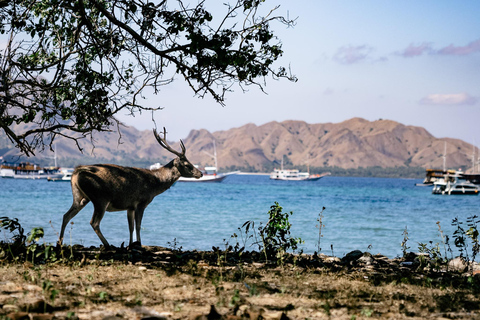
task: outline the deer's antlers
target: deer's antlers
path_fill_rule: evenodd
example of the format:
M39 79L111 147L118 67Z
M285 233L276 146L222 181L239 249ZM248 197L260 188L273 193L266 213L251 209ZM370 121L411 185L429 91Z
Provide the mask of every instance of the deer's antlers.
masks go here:
M180 140L180 143L182 151L181 153L173 149L167 142L166 137L166 132L167 134L165 127L163 129L163 138L160 137L160 136L154 128L153 131L155 137L161 146L167 150L168 151L176 155L181 158L186 156L185 155L186 149L182 140Z

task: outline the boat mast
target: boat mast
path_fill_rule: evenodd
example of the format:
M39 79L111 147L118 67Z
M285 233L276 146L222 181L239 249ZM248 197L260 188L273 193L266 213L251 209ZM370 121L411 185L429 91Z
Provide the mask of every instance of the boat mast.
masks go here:
M472 158L472 173L475 173L476 169L475 171L475 139L473 142Z
M445 140L444 144L444 148L443 161L443 170L445 173L446 169L446 158L447 144Z
M213 155L208 152L204 150L202 151L206 154L213 158L214 160L215 171L217 171L218 168L217 159L216 147L215 140L212 140L214 152Z
M217 160L216 145L215 140L213 140L214 157L214 161L216 170L218 169Z

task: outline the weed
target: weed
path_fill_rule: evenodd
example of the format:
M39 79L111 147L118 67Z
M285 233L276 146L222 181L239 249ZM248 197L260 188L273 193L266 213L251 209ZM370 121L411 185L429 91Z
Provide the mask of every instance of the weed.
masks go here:
M237 289L234 290L234 295L232 297L230 302L229 307L233 307L240 303L240 291Z
M108 293L104 291L101 291L98 295L100 300L102 301L106 301L108 297Z
M319 224L315 226L319 229L319 233L317 245L317 252L320 253L321 251L321 238L323 237L322 233L322 229L326 226L323 223L323 213L326 208L324 207L323 207L317 219L318 223Z
M257 288L256 284L254 284L250 285L245 282L244 283L245 287L247 288L249 292L249 296L251 297L259 295L258 294Z
M472 243L472 261L475 261L475 259L480 250L479 236L479 232L477 226L477 225L480 221L476 215L467 218L467 225L469 228L466 232L467 236L469 237Z
M294 212L286 213L281 212L283 208L276 201L270 208L269 213L269 219L265 226L261 223L257 230L261 241L258 241L257 235L255 232L255 221L247 221L242 226L245 230L246 239L252 238L256 239L254 243L259 246L259 251L263 251L266 261L270 259L277 259L277 261L282 261L287 250L296 250L299 244L303 242L301 238L295 238L290 236L291 223L289 221L289 217ZM249 230L253 230L253 234L249 234Z
M326 315L329 316L331 315L331 307L329 301L327 300L324 305L323 303L321 306L323 309Z
M52 302L53 303L54 303L56 298L59 293L59 291L58 290L54 288L52 282L48 280L44 280L42 283L42 289L44 296L48 297ZM46 305L45 303L45 307L46 309ZM46 312L46 310L43 311Z
M407 226L405 226L405 228L403 232L403 236L404 236L403 240L401 244L403 255L404 259L407 256L408 250L411 248L407 246L407 243L409 239L408 234Z
M443 245L445 256L445 260L447 260L447 252L450 252L453 259L453 253L449 243L449 236L444 234L440 224L440 221L437 221L436 223L438 227L440 237Z
M429 241L429 245L428 245L424 243L419 243L419 247L418 248L420 253L424 253L428 254L429 260L429 264L430 268L435 268L433 269L439 270L440 266L448 261L445 260L447 259L442 257L439 246L439 243L437 243L433 244L433 241ZM422 255L419 256L420 260L420 267L424 267L427 263L426 258Z
M457 247L460 253L460 258L467 262L469 261L468 250L467 235L463 227L462 228L463 222L459 221L457 217L452 220L452 226L456 227L456 229L453 234L455 247L456 246Z
M167 242L167 245L172 248L173 251L179 251L181 252L183 248L182 246L178 246L179 243L178 242L176 238L174 238L172 242Z
M361 315L367 317L371 317L373 314L373 310L368 308L363 308L361 311Z

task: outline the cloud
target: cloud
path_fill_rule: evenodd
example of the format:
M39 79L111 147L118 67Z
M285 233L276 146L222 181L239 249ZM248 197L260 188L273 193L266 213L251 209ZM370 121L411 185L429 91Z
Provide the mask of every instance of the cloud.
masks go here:
M334 90L331 88L327 88L323 91L323 95L330 95L334 94Z
M348 46L340 47L337 51L333 57L333 59L341 64L349 65L362 62L368 59L370 54L373 52L373 48L366 45L362 45L358 46Z
M453 106L466 105L474 105L477 103L478 99L472 96L467 93L460 93L456 94L431 94L421 99L420 102L421 104L430 105L449 105Z
M401 52L397 53L400 55L407 58L419 56L425 53L431 53L432 51L432 47L431 43L426 42L422 42L424 43L417 45L411 44L405 49Z
M396 53L396 54L406 58L416 57L424 54L435 55L446 55L463 56L472 54L480 52L480 39L473 41L468 44L464 46L456 46L452 44L448 46L444 47L440 49L434 49L432 43L428 42L424 42L417 45L411 44L406 48L402 51Z
M472 42L464 46L455 46L452 44L437 51L438 54L445 55L458 55L462 56L472 54L478 52L480 52L480 39L477 40Z

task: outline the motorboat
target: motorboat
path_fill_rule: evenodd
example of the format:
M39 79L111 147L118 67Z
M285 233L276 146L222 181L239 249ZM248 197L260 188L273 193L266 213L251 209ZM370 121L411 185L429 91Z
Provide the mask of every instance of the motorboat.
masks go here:
M270 175L270 179L275 180L298 181L315 181L320 179L325 176L330 175L330 173L316 174L311 174L308 172L301 172L297 169L274 169L274 170Z
M281 165L281 169L274 169L274 171L270 173L270 179L274 180L293 181L315 181L320 179L325 176L330 175L330 173L328 172L321 174L311 174L308 172L301 172L297 169L283 169L283 159L282 157Z
M48 181L57 182L70 182L73 174L73 169L62 169L61 171L60 169L60 174L55 176L47 177Z
M0 169L0 177L4 178L23 179L46 179L50 177L54 177L60 174L57 167L53 167L47 168L43 168L37 165L26 162L22 162L17 164L9 164L5 162L1 164Z
M446 174L443 179L439 179L433 183L432 194L455 195L479 195L479 186L465 179L461 174L457 173L453 175Z

